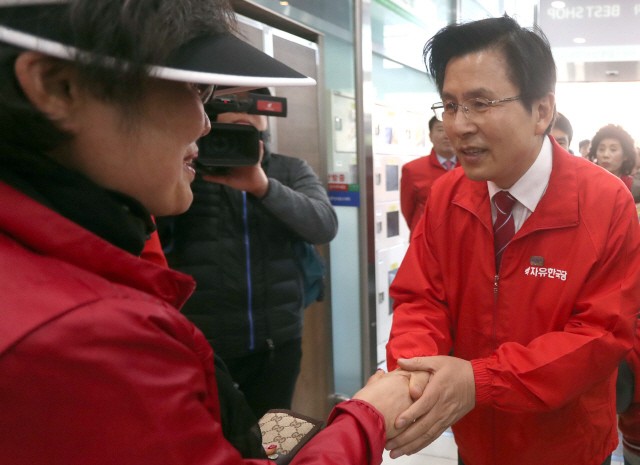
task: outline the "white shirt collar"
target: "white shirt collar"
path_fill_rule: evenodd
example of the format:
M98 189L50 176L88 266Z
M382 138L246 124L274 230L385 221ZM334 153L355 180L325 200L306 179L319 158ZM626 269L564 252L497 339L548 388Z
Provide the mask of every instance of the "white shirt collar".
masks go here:
M529 169L508 191L515 199L531 212L533 212L545 192L548 185L552 168L553 151L551 142L549 137L545 136L541 150L535 161ZM491 181L487 181L489 193L491 198L499 191L505 189L500 189L496 184Z
M444 163L447 161L452 161L454 164L455 166L457 159L457 158L455 154L454 155L452 158L448 159L445 158L436 153L436 156L440 164L444 167L445 167Z

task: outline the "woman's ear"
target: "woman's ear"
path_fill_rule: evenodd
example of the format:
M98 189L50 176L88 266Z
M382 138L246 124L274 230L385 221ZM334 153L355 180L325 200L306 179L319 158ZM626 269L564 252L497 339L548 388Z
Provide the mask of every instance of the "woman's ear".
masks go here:
M37 109L58 125L61 129L71 131L73 130L74 111L80 96L78 89L77 74L72 66L62 61L40 53L28 51L20 54L16 60L15 67L16 77L26 96Z

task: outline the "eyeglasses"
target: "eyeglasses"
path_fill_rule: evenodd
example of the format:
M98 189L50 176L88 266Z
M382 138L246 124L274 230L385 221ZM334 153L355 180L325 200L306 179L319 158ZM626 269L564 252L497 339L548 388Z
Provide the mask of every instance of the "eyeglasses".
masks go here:
M483 98L474 98L467 100L460 104L458 104L451 102L442 102L434 104L431 108L439 121L444 121L444 119L451 119L455 118L458 108L461 107L466 118L469 119L487 112L491 107L499 103L518 100L522 98L521 96L514 97L495 100L490 100Z
M205 104L209 102L213 96L216 90L217 86L212 84L208 84L190 83L190 85L196 92L201 99L203 104Z

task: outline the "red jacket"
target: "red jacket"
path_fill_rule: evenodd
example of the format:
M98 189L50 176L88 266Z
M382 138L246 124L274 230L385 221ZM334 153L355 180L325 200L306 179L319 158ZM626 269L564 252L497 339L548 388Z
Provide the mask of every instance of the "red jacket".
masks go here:
M412 233L423 214L424 210L431 187L435 180L447 172L438 160L433 148L430 155L416 159L404 165L402 169L401 184L401 211ZM459 166L457 160L455 167Z
M222 436L212 350L201 333L177 311L195 287L191 278L134 256L110 244L7 185L0 182L0 321L0 464L7 465L209 465L272 464L271 460L242 460L237 452ZM380 464L384 442L384 420L368 403L354 401L338 405L330 418L329 425L297 455L294 464Z
M391 336L387 347L389 370L396 368L396 359L449 354L472 361L476 388L476 407L452 427L465 465L600 464L617 446L615 399L616 368L631 347L640 296L640 228L633 200L623 183L584 159L570 155L554 142L552 174L544 197L504 251L498 280L495 272L493 228L487 183L470 181L460 169L433 186L424 219L420 223L390 291L395 307ZM542 257L545 263L540 267L531 265L532 257Z

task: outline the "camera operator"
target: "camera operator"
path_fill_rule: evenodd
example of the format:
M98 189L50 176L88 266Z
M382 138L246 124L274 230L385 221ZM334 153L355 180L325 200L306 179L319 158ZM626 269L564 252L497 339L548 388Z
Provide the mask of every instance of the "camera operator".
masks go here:
M198 177L193 183L194 203L186 213L172 218L159 220L161 240L171 267L195 277L197 289L182 311L204 334L227 365L231 376L244 394L257 419L272 408L290 408L302 355L301 343L304 306L302 266L295 252L296 243L326 244L337 234L337 218L323 186L309 165L301 159L272 153L267 142L261 142L261 162L252 166L232 167L223 175ZM262 140L268 139L267 116L242 112L217 113L217 122L252 125L261 132ZM260 89L251 94L271 95L267 89ZM240 100L249 99L247 92L237 95Z

